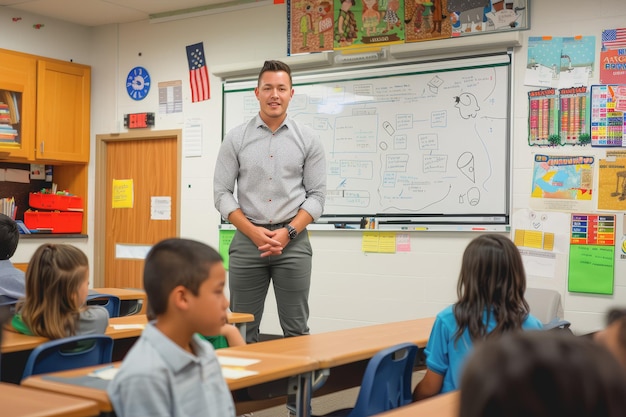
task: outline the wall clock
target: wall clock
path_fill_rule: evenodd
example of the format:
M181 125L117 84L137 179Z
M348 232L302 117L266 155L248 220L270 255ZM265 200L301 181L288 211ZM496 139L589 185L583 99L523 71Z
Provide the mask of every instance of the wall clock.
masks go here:
M150 75L146 69L140 66L138 66L130 70L127 77L126 82L126 86L127 92L132 99L137 100L141 100L145 98L149 92L151 83Z

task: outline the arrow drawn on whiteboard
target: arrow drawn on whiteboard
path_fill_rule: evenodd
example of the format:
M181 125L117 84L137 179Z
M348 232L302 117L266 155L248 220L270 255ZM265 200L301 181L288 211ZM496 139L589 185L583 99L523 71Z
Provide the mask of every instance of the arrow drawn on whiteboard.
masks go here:
M444 200L449 196L451 192L452 186L453 185L449 184L449 187L446 193L441 198L426 205L420 208L416 209L402 209L396 206L391 206L386 208L382 211L383 213L392 210L395 212L408 212L421 211L427 209L427 208L436 204Z

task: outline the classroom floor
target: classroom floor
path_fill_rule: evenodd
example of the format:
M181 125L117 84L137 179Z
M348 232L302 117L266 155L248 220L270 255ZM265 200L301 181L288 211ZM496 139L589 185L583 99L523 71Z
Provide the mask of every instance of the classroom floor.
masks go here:
M312 407L313 415L323 415L339 409L353 407L355 403L359 391L359 387L353 388L326 395L318 397L312 398ZM255 411L252 415L254 417L284 417L289 416L285 405L274 407L259 411ZM425 370L420 370L413 373L413 389L424 376Z

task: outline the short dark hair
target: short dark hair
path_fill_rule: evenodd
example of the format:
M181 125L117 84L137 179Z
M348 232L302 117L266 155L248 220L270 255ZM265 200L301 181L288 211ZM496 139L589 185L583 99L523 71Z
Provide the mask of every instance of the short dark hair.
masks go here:
M143 276L143 282L147 297L148 307L148 315L152 318L167 311L169 295L174 288L181 285L197 295L201 284L208 279L210 269L215 263L223 262L222 256L213 248L203 243L189 239L177 238L170 238L162 241L153 246L146 257Z
M460 387L460 417L485 417L500 416L519 417L526 416L541 417L562 416L585 417L597 416L612 417L623 416L626 409L626 374L613 355L609 354L605 348L589 339L565 333L535 330L522 332L508 333L500 338L487 340L479 344L469 358L463 371Z
M258 85L260 85L262 75L266 72L276 72L283 71L287 73L289 77L290 85L292 87L292 81L291 70L289 66L285 63L281 61L275 60L266 60L259 74L258 79Z
M16 222L10 217L0 213L0 260L6 260L11 258L15 252L19 241L19 230Z

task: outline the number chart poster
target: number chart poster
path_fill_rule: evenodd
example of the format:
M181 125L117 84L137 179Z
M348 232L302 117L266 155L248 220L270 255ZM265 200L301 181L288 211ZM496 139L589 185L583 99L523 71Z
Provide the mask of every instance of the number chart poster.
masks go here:
M568 291L573 292L600 294L613 294L615 254L615 237L616 215L572 214L568 279Z

